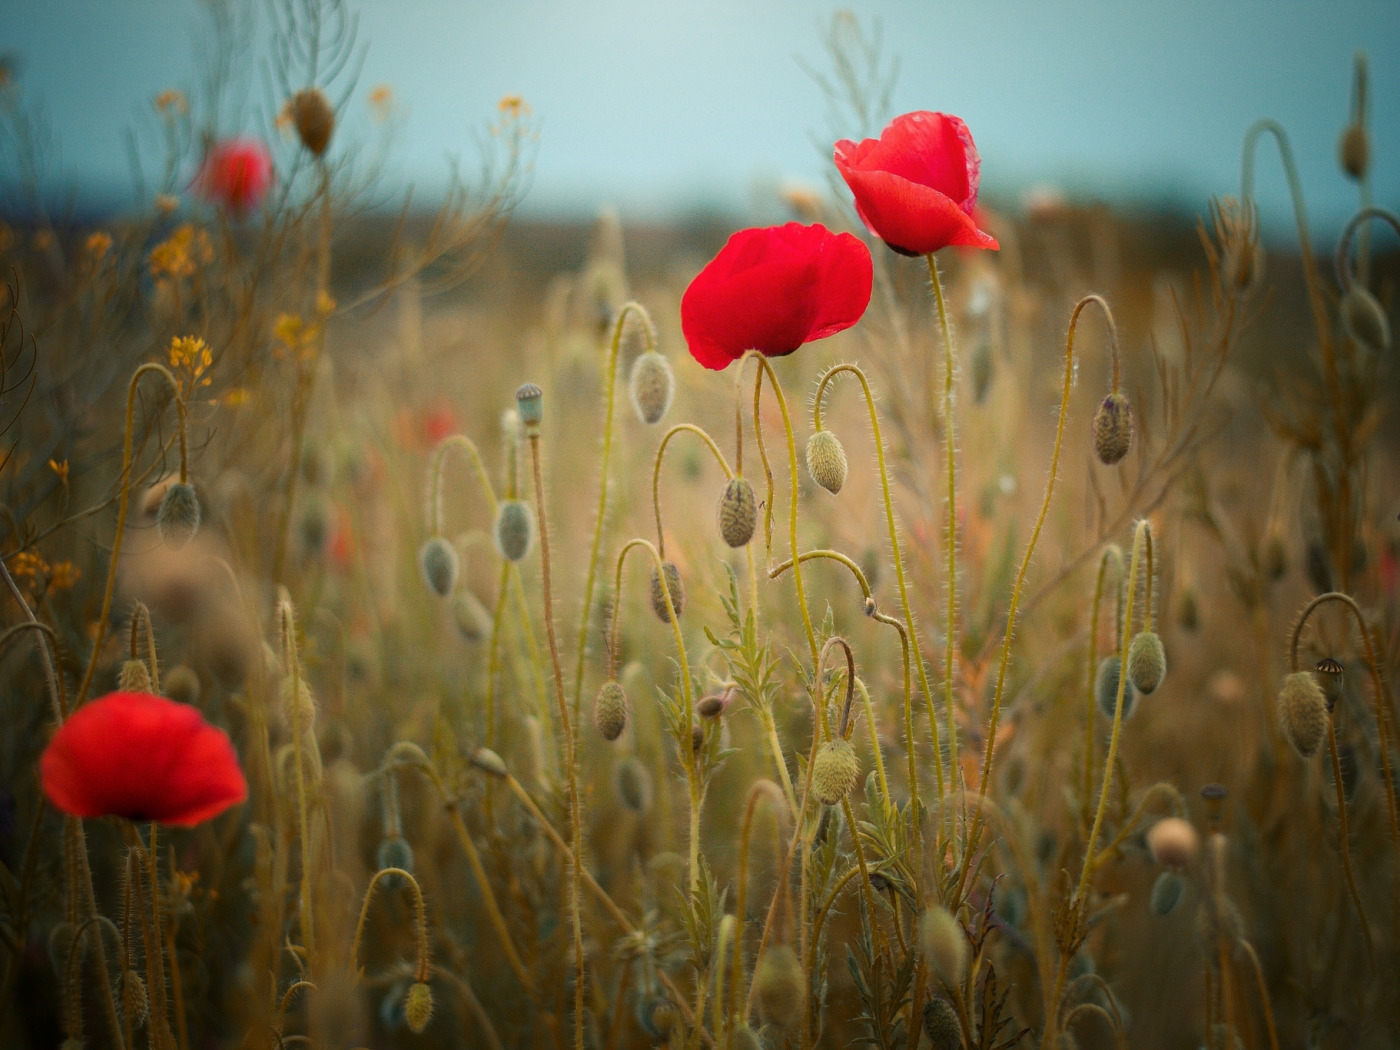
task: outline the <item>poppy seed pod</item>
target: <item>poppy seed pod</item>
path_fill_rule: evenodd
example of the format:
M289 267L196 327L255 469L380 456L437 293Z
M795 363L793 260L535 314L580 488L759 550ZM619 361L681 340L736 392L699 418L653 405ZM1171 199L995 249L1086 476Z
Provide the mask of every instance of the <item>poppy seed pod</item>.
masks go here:
M965 975L969 961L970 946L959 922L948 910L940 906L933 906L926 909L920 918L919 927L920 944L924 954L940 977L949 985L955 987L960 985Z
M201 684L198 675L187 665L177 665L165 674L162 683L164 694L170 699L180 703L197 704L201 695Z
M814 761L812 772L812 786L818 800L824 805L836 805L849 793L854 786L859 774L859 761L850 742L839 736L822 745Z
M1292 672L1284 680L1278 699L1281 723L1286 738L1300 756L1306 759L1316 752L1327 732L1329 714L1325 695L1312 672Z
M1150 910L1157 916L1164 917L1172 912L1180 901L1184 888L1184 883L1180 876L1170 871L1165 871L1159 874L1153 885L1150 896Z
M1144 631L1138 633L1130 642L1127 666L1129 680L1138 691L1149 696L1161 683L1166 673L1166 656L1160 637L1153 631Z
M421 547L418 556L419 568L427 587L439 597L447 597L454 590L459 574L459 557L453 545L441 536L431 536Z
M602 686L595 700L594 715L595 724L602 736L609 741L615 741L626 726L629 710L628 700L622 686L617 681L607 681Z
M195 536L201 524L201 508L193 486L182 481L169 486L162 499L157 512L157 526L162 539L173 548L180 548Z
M148 667L144 660L137 659L129 659L124 662L119 677L119 691L126 692L152 693L152 683Z
M1159 865L1170 870L1185 870L1194 862L1199 850L1199 837L1194 827L1187 821L1178 817L1167 817L1154 824L1147 834L1147 844L1154 861Z
M1094 451L1100 462L1109 466L1117 464L1126 456L1131 447L1134 433L1134 428L1131 404L1125 396L1115 391L1104 398L1095 414L1092 424L1092 434Z
M538 385L531 383L525 383L518 388L515 395L519 414L522 424L526 427L527 434L537 432L542 416L542 390Z
M655 615L664 623L671 623L670 611L667 606L667 594L677 617L682 616L685 600L684 589L678 568L673 561L666 561L661 564L665 575L665 589L655 566L652 567L650 581L650 602Z
M533 544L535 523L531 506L519 500L508 500L501 503L498 510L494 531L495 542L500 555L509 561L518 563L527 556Z
M794 1027L800 1021L807 999L803 969L793 949L786 945L768 948L756 966L753 978L753 990L763 1019L782 1028Z
M718 507L718 522L721 535L725 543L732 548L741 548L748 544L753 535L757 520L757 502L752 484L745 477L734 477L727 482Z
M615 776L615 784L618 796L625 807L638 814L645 814L650 808L652 796L652 783L651 776L645 765L634 756L630 756L618 765Z
M409 1030L415 1034L422 1033L430 1021L434 1005L431 991L428 985L421 981L415 981L408 990L404 1004L404 1018Z
M922 1016L923 1028L934 1050L961 1050L963 1043L962 1027L956 1011L948 999L938 996L925 1003Z
M660 421L668 410L673 397L675 384L673 371L669 362L664 356L653 350L639 355L633 363L629 378L629 392L635 412L644 424L653 425Z
M1358 122L1353 122L1344 131L1339 141L1339 162L1343 171L1354 181L1359 181L1364 177L1369 166L1370 154L1369 138L1365 126Z
M1344 666L1334 658L1325 657L1315 662L1314 673L1326 699L1328 712L1333 711L1343 695L1344 677Z
M818 484L833 494L839 493L847 477L847 458L839 440L831 431L819 430L810 435L806 448L806 461L810 476Z
M464 588L452 600L452 612L454 621L463 638L470 642L480 641L490 635L492 628L492 618L480 601L470 589Z
M320 89L312 87L297 92L288 102L289 112L301 143L314 156L321 157L327 148L335 125L335 114L327 98Z
M1121 665L1119 656L1115 655L1105 658L1100 664L1096 674L1095 687L1095 696L1097 705L1104 716L1110 719L1114 717L1117 704ZM1130 680L1124 685L1122 715L1124 720L1130 717L1134 708L1136 699L1136 689Z
M1366 289L1357 284L1347 290L1340 303L1340 313L1344 328L1354 341L1375 354L1389 349L1391 342L1391 333L1388 319L1378 300Z

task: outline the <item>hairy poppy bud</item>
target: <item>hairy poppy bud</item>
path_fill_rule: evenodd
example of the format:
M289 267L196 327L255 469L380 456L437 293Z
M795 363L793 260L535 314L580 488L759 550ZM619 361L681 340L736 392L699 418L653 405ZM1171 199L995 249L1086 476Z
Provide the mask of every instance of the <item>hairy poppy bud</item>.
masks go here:
M1127 669L1130 682L1144 695L1150 695L1161 683L1166 673L1166 660L1164 648L1159 636L1155 632L1144 631L1138 633L1132 640L1129 647Z
M1092 425L1093 447L1098 460L1105 465L1115 465L1123 459L1131 448L1134 432L1133 416L1130 402L1122 393L1112 392L1104 398L1094 416Z
M1184 889L1184 883L1180 876L1170 871L1165 871L1159 874L1152 887L1150 898L1150 909L1156 916L1163 917L1172 912L1180 900Z
M819 801L824 805L836 805L851 791L859 775L859 762L851 743L839 736L822 745L814 761L812 772L812 786Z
M679 1013L673 1001L665 995L652 995L639 998L636 1008L636 1015L639 1025L650 1038L664 1044L672 1033L679 1018Z
M380 870L395 868L414 874L414 852L409 842L400 835L392 835L381 840L376 853L376 864ZM384 880L387 885L391 883L397 885L402 883L402 879L396 876L386 876Z
M133 969L127 969L121 974L120 989L123 1015L130 1019L134 1028L140 1028L144 1026L148 1017L148 998L146 985L139 973Z
M311 87L298 92L288 101L289 111L299 138L305 148L316 157L322 156L327 148L334 128L335 120L334 111L321 89Z
M1369 138L1365 126L1358 122L1353 122L1344 131L1339 142L1339 161L1342 169L1353 181L1359 181L1364 177L1369 166L1370 154Z
M806 460L810 476L815 482L834 494L839 493L847 477L847 458L840 442L831 431L819 430L810 435L806 448Z
M595 724L602 736L610 742L616 740L626 726L629 710L628 700L622 686L617 681L608 681L603 684L595 700L594 715Z
M956 1011L948 999L938 996L925 1003L922 1016L923 1028L934 1050L961 1050L963 1043L962 1027Z
M534 383L527 383L520 386L516 392L517 406L521 421L526 428L527 434L537 432L542 416L542 389Z
M669 592L670 602L678 618L683 613L685 596L682 582L678 568L673 561L662 562L662 568L665 574L665 586L663 590L662 579L653 565L650 581L650 598L651 606L657 617L664 623L671 623L671 618L666 599Z
M178 665L165 673L162 685L164 694L169 698L178 702L192 705L198 703L201 693L201 683L197 674L187 665Z
M1105 658L1100 664L1096 674L1095 689L1096 702L1100 710L1107 718L1112 719L1115 715L1121 670L1120 658L1116 655ZM1130 679L1123 687L1123 699L1122 716L1125 721L1130 716L1135 706L1136 696L1136 689Z
M469 760L474 767L493 776L504 777L508 775L508 770L501 756L493 750L483 747L476 747L471 754Z
M452 612L454 621L463 638L470 642L480 641L492 632L492 618L480 601L470 589L464 588L453 597Z
M157 526L162 539L172 547L179 548L195 536L201 523L201 508L193 486L182 481L169 486L162 499L157 512Z
M634 409L638 417L644 424L653 425L660 421L669 409L674 393L674 375L669 361L657 351L647 351L637 357L632 366L629 379L629 391Z
M722 538L729 547L738 549L747 545L753 536L757 520L757 504L753 486L745 477L733 477L726 485L718 506L718 521Z
M630 756L618 765L615 776L615 784L618 796L625 807L638 814L644 814L649 810L652 796L652 783L651 776L645 765L634 756Z
M1194 827L1187 821L1178 817L1167 817L1154 824L1147 834L1147 844L1154 861L1162 867L1172 870L1182 870L1188 868L1195 860L1199 847L1199 837Z
M310 731L316 723L317 707L313 694L305 676L296 677L297 693L293 699L293 675L287 675L281 681L280 696L285 717L294 725L300 725L302 732Z
M799 1023L807 1002L805 983L802 967L793 949L786 945L768 948L756 966L753 978L753 988L763 1019L782 1028L790 1028Z
M453 545L441 536L432 536L421 547L418 556L419 569L428 588L440 597L447 597L454 590L459 572L459 557Z
M1369 291L1359 285L1353 285L1341 299L1340 312L1344 327L1353 340L1371 352L1378 353L1388 349L1391 344L1391 333L1388 319L1381 305Z
M430 1021L434 1005L431 991L428 985L421 981L415 981L409 989L405 999L404 1008L404 1019L411 1032L418 1034L423 1032Z
M919 927L920 944L925 956L938 974L948 984L955 987L961 984L969 964L970 946L959 922L948 910L938 905L926 909L920 918Z
M1286 738L1301 757L1308 758L1317 750L1326 734L1329 717L1326 696L1312 672L1293 672L1285 678L1278 699L1282 727Z
M122 692L152 693L152 682L147 664L141 659L129 659L124 662L120 673L119 688Z
M499 505L494 532L496 545L501 556L509 561L518 563L526 557L533 544L535 523L533 511L529 505L519 500L506 500Z

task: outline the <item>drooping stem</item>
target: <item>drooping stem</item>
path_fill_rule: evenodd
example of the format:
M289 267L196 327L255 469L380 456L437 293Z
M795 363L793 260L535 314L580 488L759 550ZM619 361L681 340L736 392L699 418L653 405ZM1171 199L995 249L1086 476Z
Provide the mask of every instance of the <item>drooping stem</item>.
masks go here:
M1083 758L1083 778L1081 790L1081 820L1087 833L1094 766L1096 707L1095 685L1097 674L1097 639L1101 604L1106 573L1111 564L1115 565L1120 583L1123 571L1122 554L1117 545L1108 545L1102 554L1097 572L1095 589L1091 607L1086 654L1086 722Z
M1373 219L1384 221L1392 227L1396 232L1400 234L1400 219L1390 211L1376 207L1367 207L1360 210L1349 220L1338 241L1334 263L1338 285L1343 293L1350 291L1356 278L1353 273L1351 257L1351 244L1358 231L1367 229L1364 224ZM1364 285L1364 279L1360 282Z
M683 432L696 433L710 450L728 481L735 476L719 447L706 431L696 425L685 423L672 426L666 433L659 444L654 460L652 482L652 494L653 508L657 531L657 547L661 560L665 560L665 538L659 488L662 462L667 448L672 438Z
M455 448L469 457L479 480L482 493L485 499L489 515L494 519L499 505L490 478L478 449L470 438L462 434L453 434L443 439L434 449L430 461L425 517L432 535L438 536L444 533L442 498L442 474L448 452Z
M430 975L430 957L424 897L416 878L408 871L395 867L378 870L371 879L363 898L349 957L351 973L357 980L361 970L359 963L359 954L370 905L377 887L385 877L397 878L411 890L414 902L415 963L414 981L426 983Z

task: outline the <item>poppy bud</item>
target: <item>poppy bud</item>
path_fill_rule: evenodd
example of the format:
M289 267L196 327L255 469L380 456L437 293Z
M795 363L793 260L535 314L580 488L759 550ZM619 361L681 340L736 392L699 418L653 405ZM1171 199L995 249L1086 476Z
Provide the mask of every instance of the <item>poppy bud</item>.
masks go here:
M472 753L469 760L474 767L493 776L504 777L508 775L508 770L501 756L494 751L484 747L478 747Z
M192 705L198 703L201 693L201 684L198 675L187 665L178 665L165 673L162 684L164 693L171 700Z
M1147 834L1147 844L1154 861L1162 867L1172 870L1182 870L1187 868L1195 861L1199 846L1199 837L1194 827L1186 820L1176 817L1167 817L1154 824Z
M757 504L753 486L745 477L734 477L728 481L719 503L718 519L721 536L729 547L738 549L747 545L753 536L757 519Z
M418 1034L422 1033L430 1021L434 1004L429 986L421 981L415 981L409 989L405 999L404 1008L404 1019L411 1032Z
M636 358L630 371L629 391L634 409L638 417L644 424L653 425L662 419L671 405L675 385L673 371L667 359L657 351L647 351Z
M380 870L395 868L414 874L414 852L408 841L400 835L392 835L380 841L376 854L376 864ZM386 876L383 881L392 888L402 885L403 880L396 876Z
M744 1023L733 1030L732 1045L733 1050L763 1050L763 1045L758 1036L748 1024Z
M1100 664L1096 674L1095 691L1096 702L1100 710L1107 718L1112 719L1115 714L1121 669L1120 657L1113 655L1105 658ZM1131 680L1124 686L1123 695L1122 718L1125 720L1130 717L1136 702L1136 689Z
M685 600L684 589L678 568L673 561L662 562L662 569L665 574L665 586L663 590L662 579L655 566L652 567L650 582L650 599L652 608L658 618L664 623L671 623L670 611L667 606L667 594L669 593L670 603L677 617L682 616Z
M1360 181L1365 175L1369 166L1370 152L1369 138L1365 126L1357 122L1353 122L1344 131L1339 142L1339 161L1342 169L1353 181Z
M1093 419L1092 427L1093 445L1096 456L1105 465L1114 465L1123 459L1131 448L1134 433L1134 429L1131 405L1126 396L1114 391L1104 398Z
M527 383L520 386L516 392L517 406L522 424L526 427L527 435L537 432L542 416L542 389L534 383Z
M1328 712L1333 711L1343 695L1344 666L1332 657L1324 657L1315 663L1314 674L1326 699Z
M134 1028L140 1028L144 1026L148 1017L148 997L145 982L137 971L128 969L123 972L120 982L120 990L123 1015L130 1019Z
M478 641L488 636L492 629L492 617L470 589L465 588L453 598L452 609L453 617L459 631L467 641Z
M169 486L162 499L157 514L157 526L162 539L173 548L180 548L197 534L201 520L201 511L199 501L192 485L181 481Z
M1326 734L1329 716L1325 694L1311 672L1294 672L1285 678L1278 699L1281 722L1285 737L1302 758L1308 758L1317 750Z
M1164 871L1155 879L1150 896L1150 909L1156 916L1163 917L1172 912L1180 900L1184 889L1184 884L1180 876L1170 871Z
M696 714L702 718L715 718L722 714L724 709L724 700L719 694L710 694L698 701L695 708Z
M934 1050L961 1050L963 1043L961 1023L954 1008L947 998L938 996L924 1004L922 1019L923 1028Z
M850 742L839 736L822 745L814 761L812 772L812 786L819 801L824 805L836 805L851 791L859 775L859 761Z
M704 728L700 725L693 725L691 732L691 743L693 753L699 754L704 745Z
M815 482L834 494L839 493L847 477L847 459L842 445L833 433L819 429L811 435L806 447L806 460L810 476Z
M308 731L315 726L317 709L313 694L305 677L297 677L296 682L298 689L295 704L292 697L293 677L289 675L282 679L280 694L285 717L294 725L299 724L303 732Z
M948 984L955 987L961 984L967 969L970 953L970 946L959 922L949 911L940 906L933 906L925 910L920 919L919 926L920 943L924 954L940 977Z
M650 1038L664 1043L668 1040L678 1021L679 1015L675 1005L670 998L664 995L653 995L639 999L636 1008L636 1015L639 1025Z
M152 693L152 682L147 664L141 659L129 659L123 663L119 681L119 689L123 692Z
M311 87L297 92L288 103L290 114L298 135L304 147L316 157L322 156L326 150L334 128L335 113L321 89Z
M649 810L652 796L652 785L651 776L645 765L635 757L630 756L617 766L615 781L617 793L624 806L635 813L644 814Z
M789 1028L798 1024L806 1007L807 997L802 967L791 947L783 945L767 949L756 966L753 979L753 988L763 1019L782 1028Z
M519 500L508 500L500 503L494 530L496 545L501 556L509 561L518 563L526 557L533 544L535 522L533 512L529 505Z
M629 711L628 700L622 686L617 681L608 681L603 684L595 700L594 717L595 725L605 740L614 741L619 737L626 725Z
M1341 299L1340 312L1344 327L1353 340L1368 350L1378 354L1391 346L1391 334L1388 318L1376 298L1367 290L1359 285L1352 285Z
M440 536L432 536L421 546L418 557L420 571L428 588L440 597L445 597L451 594L456 584L459 571L459 558L455 549L447 540Z
M1130 682L1144 695L1150 695L1162 682L1166 669L1166 657L1160 637L1154 632L1144 631L1138 633L1132 640L1129 647L1127 669Z

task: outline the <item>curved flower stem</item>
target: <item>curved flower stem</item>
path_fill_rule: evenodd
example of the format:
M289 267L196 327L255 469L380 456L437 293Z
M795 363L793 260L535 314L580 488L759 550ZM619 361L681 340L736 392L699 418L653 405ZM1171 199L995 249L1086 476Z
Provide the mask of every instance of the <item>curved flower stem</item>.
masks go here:
M659 491L660 476L662 463L665 452L672 438L683 432L689 432L698 435L710 450L724 473L727 480L735 476L719 447L706 431L693 424L683 423L672 426L666 433L659 444L654 461L652 483L652 501L657 530L657 548L662 561L665 557L665 542L662 513Z
M785 798L770 780L758 780L749 790L742 824L735 908L734 914L738 924L734 933L727 1000L724 1004L724 1047L730 1047L735 1020L739 990L743 977L743 926L746 910L748 859L753 815L758 802L765 796L773 801L780 819L775 830L778 836L777 855L782 856L782 822L788 815L788 805Z
M627 317L635 315L642 326L646 351L654 350L657 341L655 329L648 312L637 301L628 301L620 307L614 320L606 370L605 411L598 500L577 636L577 649L572 716L575 723L579 721L587 646L587 636L607 506L608 478L614 431L617 369Z
M126 521L129 507L135 401L138 383L145 374L154 373L163 377L172 390L177 410L180 459L179 481L186 484L188 477L188 457L186 437L186 405L180 385L171 372L163 364L149 362L137 367L129 382L126 408L122 470L119 480L120 492L117 523L101 609L97 620L92 653L74 700L73 709L80 707L86 698L99 661L110 614Z
M1400 219L1390 211L1376 207L1367 207L1360 210L1350 219L1338 241L1334 262L1338 285L1343 293L1350 291L1354 282L1350 251L1352 240L1357 232L1368 220L1379 219L1389 224L1396 232L1400 234Z
M1086 655L1087 673L1086 694L1086 723L1083 756L1083 776L1080 801L1082 832L1087 835L1089 823L1089 809L1094 767L1094 744L1097 706L1095 692L1097 672L1097 638L1101 604L1106 572L1111 563L1116 567L1120 583L1123 572L1122 551L1115 544L1108 545L1101 556L1091 608Z
M429 948L424 898L416 878L408 871L394 866L380 870L374 874L366 890L362 903L349 957L352 975L357 979L361 971L359 964L359 953L363 938L369 907L375 891L382 879L388 876L396 877L402 880L411 888L415 909L414 928L416 949L414 975L414 981L426 983L430 975Z
M1374 948L1368 921L1355 880L1349 852L1349 835L1345 792L1336 740L1334 721L1329 717L1327 722L1328 744L1335 790L1337 795L1339 822L1339 845L1345 877L1350 895L1357 912L1366 947L1369 966L1374 970L1375 965Z
M36 619L32 619L13 625L0 634L0 651L4 650L10 639L27 630L35 630L47 638L49 645L56 647L58 638L52 628ZM64 718L64 712L59 702L56 688L50 695L56 725L62 725ZM48 658L48 653L41 639L39 646L46 662Z
M683 636L657 548L644 539L635 538L625 544L617 556L614 594L620 603L623 567L627 554L636 547L644 548L651 556L667 609L680 665L684 726L690 727L694 719L691 674ZM699 859L699 818L702 798L698 767L694 750L684 738L676 741L682 764L686 771L689 790L689 892L694 895L698 882ZM609 645L609 677L613 678L618 640L619 617L614 610Z
M1247 939L1242 938L1237 942L1250 959L1263 1012L1271 1050L1279 1050L1279 1045L1275 1021L1261 964L1256 951Z
M444 438L431 453L427 491L427 505L425 509L425 518L433 535L442 535L444 530L442 500L442 474L448 452L455 448L469 457L476 472L489 514L493 519L498 509L499 503L481 455L475 443L466 435L458 433Z
M995 751L996 736L1005 690L1005 679L1021 596L1027 571L1047 516L1056 481L1074 374L1074 338L1081 313L1091 303L1098 305L1104 312L1113 342L1117 343L1116 326L1106 301L1096 294L1082 297L1072 312L1066 340L1064 373L1061 400L1050 466L1042 503L1015 580L1008 609L1006 629L1003 636L987 740L978 786L978 801L987 795ZM982 823L982 810L980 804L974 811L972 831L962 857L958 883L959 897L963 891L971 860L977 851ZM1114 738L1105 772L1105 793L1117 736L1118 720L1115 716ZM1126 631L1123 641L1123 662L1126 667ZM1148 529L1144 522L1139 529L1140 533ZM1137 573L1137 563L1135 559L1132 572ZM1104 805L1101 800L1099 817Z
M908 594L905 571L895 517L878 413L867 377L857 365L845 363L832 367L820 378L814 399L813 413L814 429L820 432L823 394L830 381L838 374L847 372L855 376L861 384L868 410L876 453L886 519L905 626L915 651L919 651L918 638ZM937 721L934 717L932 691L924 661L920 658L916 662L921 688L928 705L937 779L937 798L942 801L947 782Z
M962 783L954 699L954 664L957 639L957 577L956 572L957 526L955 432L953 409L954 350L940 277L933 252L925 256L934 295L944 348L945 369L942 402L943 410L946 471L947 528L946 532L947 590L946 635L944 669L944 699L949 741L949 773L954 791ZM994 711L992 726L994 735L996 715ZM922 665L922 656L916 652L917 661Z

